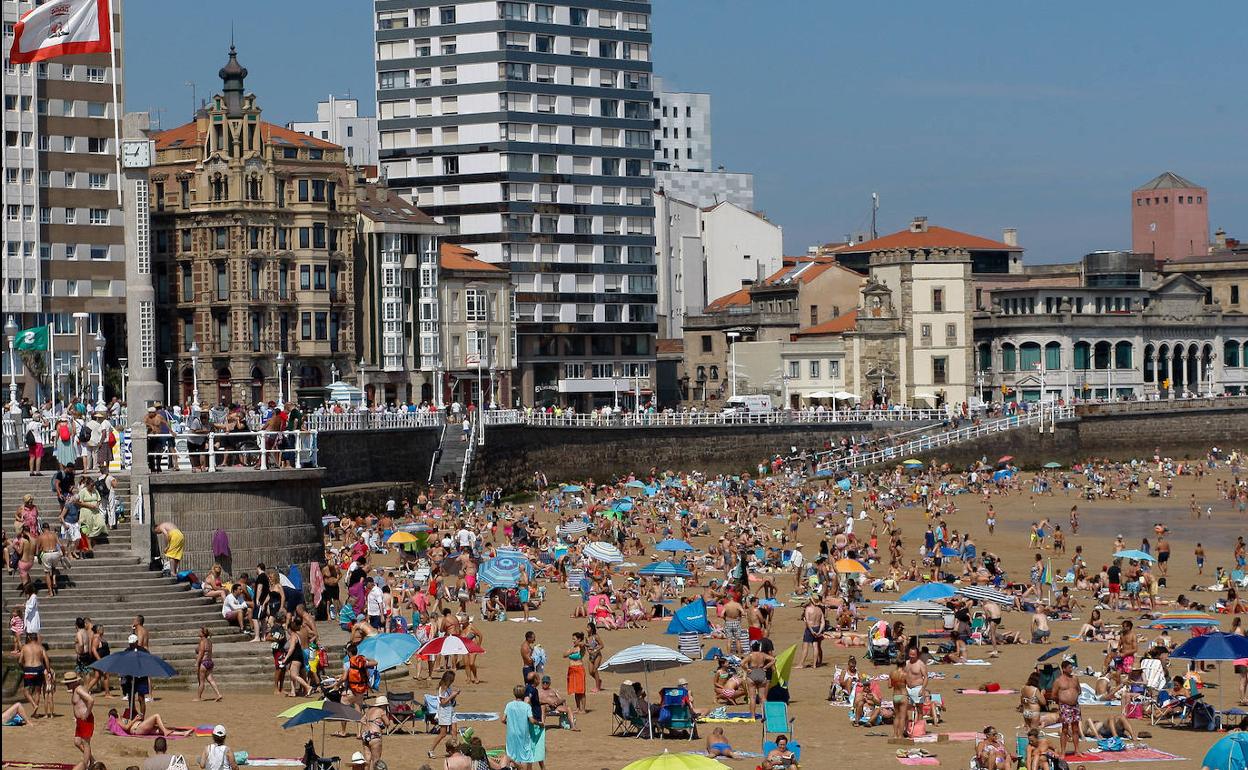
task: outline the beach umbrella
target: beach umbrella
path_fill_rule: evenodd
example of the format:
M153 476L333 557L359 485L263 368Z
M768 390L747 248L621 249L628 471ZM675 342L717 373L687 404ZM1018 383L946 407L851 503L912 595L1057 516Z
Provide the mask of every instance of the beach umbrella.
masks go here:
M622 486L629 488L641 489L645 489L647 485L643 482L638 480L631 480Z
M1014 604L1014 598L1010 595L991 587L985 586L962 586L957 589L956 593L974 600L982 602L991 601L1003 606L1007 610L1012 608Z
M1000 481L1011 478L1014 474L1012 470L1006 469L1003 469L993 472L993 481Z
M952 585L945 583L926 583L915 587L900 596L898 601L903 602L920 600L925 601L947 598L954 595L956 591Z
M902 465L907 466L914 466L921 467L925 464L920 460L912 458L907 460L903 461Z
M723 770L725 765L705 755L684 752L680 753L670 753L665 750L663 754L638 760L626 765L622 770Z
M405 664L417 651L421 647L419 642L413 635L398 633L384 633L371 636L360 642L358 646L359 654L377 661L377 670L382 671L393 669Z
M669 551L674 553L679 552L689 552L695 550L692 545L685 541L680 539L666 539L655 544L655 549L661 551Z
M1248 766L1248 732L1231 732L1213 744L1202 760L1202 770L1245 770Z
M836 483L839 488L843 491L848 492L850 491L852 485L850 479L846 478L840 478Z
M791 678L797 644L793 644L777 655L775 661L772 673L771 684L780 686L787 687Z
M474 641L462 636L448 635L435 638L421 646L417 652L421 656L443 656L477 654L481 654L486 651Z
M642 673L645 680L645 689L649 691L648 674L653 671L668 670L693 663L693 660L676 650L654 644L642 643L622 650L611 657L600 666L598 670L624 674ZM648 713L649 727L649 734L654 737L652 718Z
M1217 631L1193 637L1182 644L1171 653L1172 658L1189 660L1216 661L1237 660L1248 657L1248 638L1229 633ZM1219 691L1222 694L1220 662L1218 667ZM1223 693L1219 698L1225 698Z
M1051 648L1037 658L1037 662L1042 662L1052 658L1052 657L1068 650L1070 646L1060 646Z
M631 511L634 505L631 499L624 499L622 500L618 500L613 503L611 510L616 513L623 513Z
M1008 608L1014 606L1014 597L1011 595L991 586L968 585L956 588L956 594L978 601L985 602L989 601L1004 605Z
M1015 456L1009 455L1005 455L998 459L998 464L1002 464L1007 463L1013 460Z
M920 618L939 618L952 613L951 608L929 601L913 600L898 602L884 607L882 612L886 614L894 614L913 615Z
M557 530L560 534L578 536L584 534L588 531L588 524L582 519L578 518L559 525Z
M942 558L955 558L961 556L961 552L957 549L946 546L942 546L940 550L940 554Z
M638 572L642 575L652 577L662 577L666 578L675 577L681 577L685 578L692 577L692 572L683 565L674 563L669 561L659 561L647 565L641 568Z
M432 529L429 525L422 523L409 523L400 525L395 529L399 531L414 533L424 533L428 532Z
M707 634L712 632L707 615L707 609L704 599L700 597L698 599L677 609L673 614L665 633L670 634L692 633Z
M331 702L324 699L318 699L297 704L277 714L277 718L288 719L295 716L305 709L314 708L322 708L326 703Z
M1115 552L1112 557L1117 558L1122 558L1140 561L1147 561L1151 562L1156 560L1154 556L1141 550L1131 549Z
M328 721L359 722L364 716L360 711L343 704L330 701L325 701L323 706L306 708L299 711L282 725L283 729L289 729L303 725L312 725L318 723L322 724L322 753L324 750L325 740L324 723Z
M521 574L532 575L532 564L525 558L508 554L504 554L485 561L478 567L478 579L495 588L513 588L518 586Z
M1221 624L1218 619L1206 613L1194 611L1176 611L1161 614L1150 624L1145 628L1154 629L1179 629L1202 628L1216 628Z
M140 649L128 649L121 652L113 653L91 664L91 668L107 673L138 678L167 678L176 675L174 667L162 658ZM131 687L128 702L130 713L134 714L135 687Z
M387 538L386 542L390 544L399 544L414 543L418 541L416 535L407 531L399 530L394 532Z
M598 541L589 544L583 548L583 553L586 557L609 564L619 564L623 562L623 555L617 547L607 542L602 541Z
M848 558L842 558L835 562L834 566L836 573L853 574L859 574L869 572L869 569L861 562L857 560Z
M1043 467L1047 469L1059 469L1063 467L1061 463L1050 461L1052 462L1045 463Z
M576 485L565 485L561 491L565 493L572 493L579 492L583 491L583 487Z

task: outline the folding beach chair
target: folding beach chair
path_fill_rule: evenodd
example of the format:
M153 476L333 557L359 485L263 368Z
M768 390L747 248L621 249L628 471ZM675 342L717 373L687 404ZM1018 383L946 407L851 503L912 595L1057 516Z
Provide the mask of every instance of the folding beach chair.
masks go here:
M646 720L632 712L630 708L627 714L618 694L612 694L613 707L612 712L613 720L611 736L640 737L646 729Z
M763 732L762 753L764 757L776 748L775 737L783 734L788 740L788 749L793 752L796 759L800 760L801 748L794 738L795 731L793 726L795 719L789 717L788 704L780 701L768 701L763 704Z
M689 695L688 690L684 687L674 687L661 689L661 707L658 724L662 733L668 737L674 731L685 731L689 740L693 740L698 737L697 733L696 718L687 702Z
M386 732L391 735L399 732L412 733L420 731L423 723L424 711L415 707L415 697L413 692L387 692L386 696L388 703L386 710L392 721Z

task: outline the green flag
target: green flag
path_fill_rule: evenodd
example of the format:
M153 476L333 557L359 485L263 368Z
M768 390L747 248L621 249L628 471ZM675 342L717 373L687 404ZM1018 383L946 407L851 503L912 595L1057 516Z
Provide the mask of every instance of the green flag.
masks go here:
M49 346L49 327L46 325L20 331L17 336L15 346L16 350L48 350Z

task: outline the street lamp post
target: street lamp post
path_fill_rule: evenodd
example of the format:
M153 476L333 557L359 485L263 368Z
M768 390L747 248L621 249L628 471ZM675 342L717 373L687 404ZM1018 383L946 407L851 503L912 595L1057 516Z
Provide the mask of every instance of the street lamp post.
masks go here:
M198 367L197 365L199 352L200 352L196 341L192 340L191 346L188 351L191 356L193 381L192 402L192 409L194 413L198 413L200 409L200 402L198 388Z
M368 403L366 387L367 383L366 377L365 361L362 355L358 365L359 368L362 406L367 407L367 401Z
M17 385L16 381L17 361L15 344L19 328L11 314L8 318L4 328L8 339L9 351L9 366L10 370L9 395L9 400L10 404L16 404L17 400Z
M279 351L275 359L277 379L279 391L278 396L279 405L283 405L286 403L284 382L285 372L285 359L284 352Z
M172 378L172 370L174 362L170 359L165 359L166 377L166 394L165 405L170 406L172 402L171 394Z
M731 352L730 369L730 386L730 397L736 397L737 393L737 378L736 355L735 342L740 336L740 332L731 331L726 333L727 338L731 341L729 343Z
M73 316L79 341L79 351L77 365L74 370L74 376L75 398L81 398L83 394L82 381L81 377L83 369L85 365L85 352L84 321L89 321L91 314L84 312L75 312Z
M121 379L120 397L123 405L127 403L128 358L124 357L119 357L118 361L120 369Z
M96 404L97 408L103 408L104 402L104 352L106 341L101 331L98 329L93 339L96 355L97 383Z

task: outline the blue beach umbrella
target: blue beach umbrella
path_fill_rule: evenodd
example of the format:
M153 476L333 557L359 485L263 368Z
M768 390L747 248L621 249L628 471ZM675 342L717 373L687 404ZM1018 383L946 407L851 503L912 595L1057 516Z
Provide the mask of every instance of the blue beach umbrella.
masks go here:
M1240 732L1230 733L1213 744L1202 761L1202 767L1208 770L1245 770L1248 766L1248 732Z
M851 481L847 478L843 478L836 481L837 485L842 491L849 492L852 486Z
M941 547L940 555L944 558L955 558L961 556L961 552L959 550L946 546Z
M1140 561L1147 561L1151 562L1156 560L1154 556L1141 550L1130 549L1117 552L1113 554L1114 558L1122 558Z
M561 491L565 493L570 493L581 492L584 488L578 485L565 485Z
M134 649L111 654L91 664L90 667L103 672L125 676L138 677L152 677L165 678L175 676L176 670L166 661L160 657L139 649Z
M404 665L420 647L420 643L415 637L408 634L394 633L385 633L371 636L360 642L358 647L360 654L377 661L377 669L382 672Z
M665 633L670 634L693 633L708 634L712 632L707 616L707 608L704 600L700 596L698 599L677 609L673 614Z
M695 550L690 544L683 540L679 539L666 539L656 544L655 549L660 551L681 552L687 552Z
M691 577L692 573L684 566L667 561L661 561L647 565L639 570L639 574L654 577Z
M482 563L478 569L478 579L495 588L513 588L518 586L521 573L532 576L532 564L522 557L507 554L498 556Z
M1211 632L1188 640L1181 645L1171 654L1171 658L1212 661L1235 660L1248 657L1248 638L1225 632Z
M926 583L915 587L900 596L898 601L913 601L917 600L928 601L933 601L953 596L957 590L951 585L944 583Z

